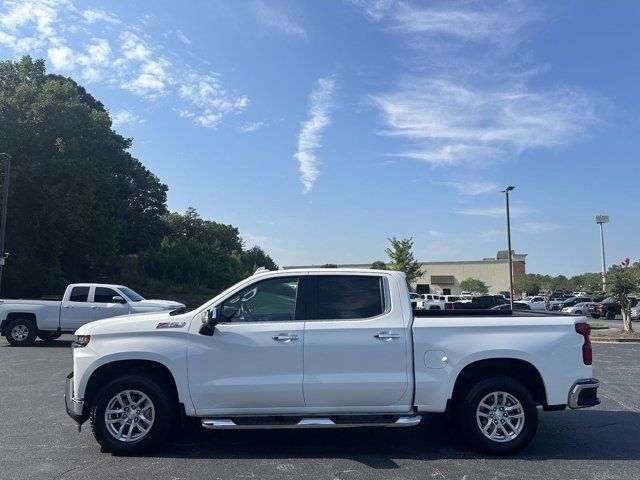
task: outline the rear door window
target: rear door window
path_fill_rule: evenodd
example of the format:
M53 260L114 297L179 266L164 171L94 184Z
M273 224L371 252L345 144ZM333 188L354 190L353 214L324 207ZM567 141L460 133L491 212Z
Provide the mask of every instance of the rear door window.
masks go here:
M74 302L87 302L88 298L89 290L89 286L77 286L72 288L71 293L70 291L69 301Z
M365 319L381 315L385 310L385 301L384 282L381 276L333 275L319 275L314 277L316 285L316 308L309 312L311 320Z

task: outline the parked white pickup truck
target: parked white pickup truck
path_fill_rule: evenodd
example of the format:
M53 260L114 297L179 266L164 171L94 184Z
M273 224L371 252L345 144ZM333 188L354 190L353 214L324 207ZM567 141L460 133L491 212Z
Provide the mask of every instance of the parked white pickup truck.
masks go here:
M129 288L121 285L99 284L72 284L67 287L61 301L37 300L0 300L0 335L5 336L12 346L24 346L32 344L37 336L45 341L53 341L63 333L72 333L86 323L110 317L184 308L184 304L165 300L147 300Z
M590 328L584 318L544 315L511 317L511 311L412 311L404 275L394 271L346 269L300 269L256 273L190 313L161 313L96 321L79 328L73 351L74 370L67 378L65 393L66 411L80 425L89 418L95 438L108 452L135 453L163 443L179 416L196 417L205 429L269 428L408 427L420 423L422 413L451 411L457 429L476 447L495 454L510 454L527 446L537 430L539 405L548 410L597 406L598 381L592 378Z

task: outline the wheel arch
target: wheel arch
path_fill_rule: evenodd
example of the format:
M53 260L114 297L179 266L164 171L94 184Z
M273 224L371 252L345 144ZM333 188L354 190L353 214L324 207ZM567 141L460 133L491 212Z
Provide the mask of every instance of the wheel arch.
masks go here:
M470 363L463 368L459 373L454 384L451 395L451 399L455 401L469 384L473 381L491 375L506 375L521 383L531 394L537 404L547 406L547 399L546 390L542 376L536 367L531 363L523 359L503 357L501 358L482 359Z
M6 331L10 323L15 320L22 319L28 320L33 323L33 325L37 330L37 318L35 313L30 312L10 311L5 317L0 324L0 335L5 335L8 333Z
M177 384L174 376L168 367L158 361L146 359L128 359L124 360L115 360L101 365L93 371L87 381L84 391L84 403L85 409L89 410L101 387L114 378L122 374L129 373L143 373L149 375L153 375L165 382L169 389L169 391L177 403L181 402Z

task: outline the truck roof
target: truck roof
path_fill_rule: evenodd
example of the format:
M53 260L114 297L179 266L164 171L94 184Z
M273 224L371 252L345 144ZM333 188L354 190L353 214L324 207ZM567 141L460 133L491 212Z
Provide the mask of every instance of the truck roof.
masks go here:
M350 273L355 274L386 274L403 277L405 276L404 272L392 270L382 270L362 268L350 268L346 267L340 268L332 268L313 267L309 268L297 268L276 270L272 271L268 270L262 270L255 272L253 276L256 276L266 274L280 274L287 275L299 273L315 273L332 274L330 273L346 274Z
M89 282L86 282L82 283L73 283L68 285L67 288L70 288L78 286L82 286L89 287L94 286L98 287L115 288L128 288L123 285L115 284L95 283Z

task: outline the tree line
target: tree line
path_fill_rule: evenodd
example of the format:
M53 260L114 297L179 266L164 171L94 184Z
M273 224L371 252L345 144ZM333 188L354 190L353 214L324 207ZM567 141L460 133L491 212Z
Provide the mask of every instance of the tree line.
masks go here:
M167 206L167 186L128 152L133 141L114 131L112 120L103 104L72 79L46 73L44 61L25 56L21 60L0 62L0 151L12 155L5 250L11 253L4 268L2 296L34 296L61 291L67 283L81 281L121 282L158 293L175 289L215 292L227 287L252 272L256 266L278 267L260 247L246 248L236 227L202 219L193 208L182 214L169 212Z

